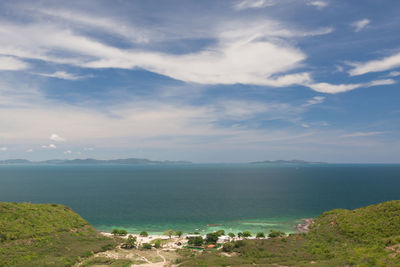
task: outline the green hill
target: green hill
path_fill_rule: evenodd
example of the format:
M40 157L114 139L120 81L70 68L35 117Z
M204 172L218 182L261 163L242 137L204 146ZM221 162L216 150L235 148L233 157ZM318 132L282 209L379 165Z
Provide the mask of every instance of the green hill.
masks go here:
M0 203L0 266L70 266L77 262L82 258L87 257L96 252L107 250L115 246L115 241L98 234L94 228L85 220L66 206L55 204L6 203Z
M184 253L181 266L288 266L400 266L400 201L391 201L354 210L338 209L326 212L317 218L311 228L310 232L306 234L295 234L282 238L278 237L265 240L248 240L240 244L234 243L233 253L228 256L220 252L209 251L200 255L194 255L188 252Z

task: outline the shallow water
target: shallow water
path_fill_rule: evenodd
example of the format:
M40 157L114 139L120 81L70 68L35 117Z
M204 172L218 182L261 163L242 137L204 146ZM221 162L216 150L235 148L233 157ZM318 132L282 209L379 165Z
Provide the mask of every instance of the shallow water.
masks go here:
M254 232L261 231L268 232L271 228L291 232L299 219L317 216L324 211L336 208L354 208L394 199L400 199L400 165L262 165L240 164L189 164L185 165L47 165L0 165L0 201L32 202L37 203L60 203L71 207L98 229L108 231L115 227L122 227L131 232L139 232L143 230L156 234L168 229L182 230L186 232L200 231L205 232L220 229L236 232L246 230ZM210 224L218 226L206 226Z

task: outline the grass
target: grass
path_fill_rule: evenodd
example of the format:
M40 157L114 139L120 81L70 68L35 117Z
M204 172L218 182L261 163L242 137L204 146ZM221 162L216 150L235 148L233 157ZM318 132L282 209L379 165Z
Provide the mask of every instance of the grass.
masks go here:
M89 257L94 253L114 248L117 242L101 235L84 219L67 207L55 204L6 203L0 203L0 266L71 266L84 258Z
M105 257L94 257L83 262L80 266L84 267L97 266L117 267L128 267L132 264L136 263L137 265L137 262L125 259L113 259Z

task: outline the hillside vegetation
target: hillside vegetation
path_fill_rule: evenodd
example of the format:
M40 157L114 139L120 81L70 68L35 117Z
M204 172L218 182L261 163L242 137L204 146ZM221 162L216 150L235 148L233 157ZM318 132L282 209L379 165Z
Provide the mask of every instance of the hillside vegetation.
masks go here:
M66 206L55 204L6 203L0 203L0 266L70 266L84 258L89 256L97 252L113 248L116 244L114 240L100 235L95 230L89 223Z
M182 252L181 266L254 266L254 264L261 266L380 266L400 266L400 201L392 201L353 210L338 209L326 212L317 218L308 234L296 234L285 237L279 237L266 240L248 240L244 242L238 241L232 243L233 250L229 254L218 251L211 251L196 255L188 252Z

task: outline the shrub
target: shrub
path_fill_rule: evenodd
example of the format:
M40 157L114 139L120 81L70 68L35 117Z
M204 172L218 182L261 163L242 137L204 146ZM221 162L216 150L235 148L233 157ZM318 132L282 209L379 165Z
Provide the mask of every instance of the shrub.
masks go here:
M234 238L235 236L235 234L231 232L229 234L228 232L228 236L231 238Z
M132 236L133 235L129 235L127 240L121 245L121 247L127 249L131 249L136 247L136 244L137 238Z
M235 242L234 245L235 248L239 248L245 246L246 242L245 244L245 241L241 240L239 240Z
M119 235L122 236L126 236L127 235L127 231L123 229L119 230Z
M270 229L270 234L268 235L270 238L281 237L286 235L284 232L280 231L276 231L272 229Z
M113 228L111 233L115 236L123 236L127 235L127 231L123 229L121 229Z
M234 250L235 245L233 243L229 242L223 244L223 248L222 248L224 252L232 252L233 248Z
M160 248L161 246L161 241L160 240L156 240L154 244L155 248Z
M142 231L140 234L141 237L147 237L148 235L149 234L145 231Z
M152 245L148 243L143 243L142 246L143 249L148 249L148 250L152 248Z
M191 237L188 242L189 245L198 246L199 246L203 245L203 241L204 242L202 237L200 236L196 236L198 237Z
M102 251L105 251L113 249L115 247L111 244L105 244L107 245L103 245L101 248Z
M244 236L242 237L251 237L252 236L251 232L247 231L244 231L242 235Z
M258 232L256 236L256 238L265 238L265 234L262 232Z

